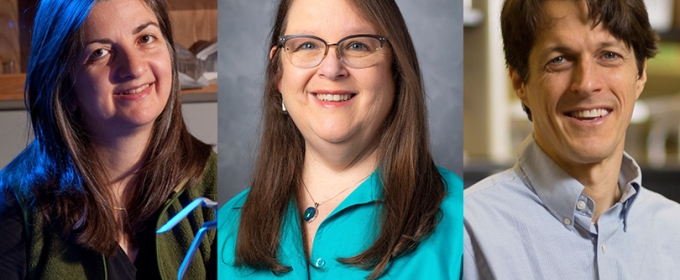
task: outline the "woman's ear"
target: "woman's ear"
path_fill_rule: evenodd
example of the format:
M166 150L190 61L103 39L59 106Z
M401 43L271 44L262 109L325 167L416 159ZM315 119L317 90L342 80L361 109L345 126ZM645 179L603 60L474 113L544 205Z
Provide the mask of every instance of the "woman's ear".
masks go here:
M282 65L281 65L277 63L279 66L277 70L277 89L280 93L281 91L281 79L282 75L281 70ZM275 59L275 56L278 50L278 47L274 46L270 49L269 58L270 60Z
M273 59L273 58L275 54L278 49L275 45L274 47L272 47L269 54L269 58L270 60Z

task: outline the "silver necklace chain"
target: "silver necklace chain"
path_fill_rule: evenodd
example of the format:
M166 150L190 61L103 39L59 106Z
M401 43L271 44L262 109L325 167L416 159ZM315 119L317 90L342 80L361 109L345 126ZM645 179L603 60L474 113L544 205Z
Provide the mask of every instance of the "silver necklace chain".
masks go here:
M331 197L319 203L316 202L311 194L303 180L303 187L304 187L310 198L313 202L315 206L314 205L315 208L331 200L349 189L356 186L361 182L368 178L370 174L369 175L363 178L351 185L351 186L344 189L339 192Z

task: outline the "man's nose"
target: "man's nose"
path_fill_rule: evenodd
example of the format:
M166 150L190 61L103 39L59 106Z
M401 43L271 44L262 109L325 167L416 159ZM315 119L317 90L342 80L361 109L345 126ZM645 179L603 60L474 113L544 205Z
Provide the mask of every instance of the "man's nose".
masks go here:
M602 70L593 58L585 58L578 61L572 73L572 83L571 87L572 91L582 94L589 94L599 92L602 88L603 81Z

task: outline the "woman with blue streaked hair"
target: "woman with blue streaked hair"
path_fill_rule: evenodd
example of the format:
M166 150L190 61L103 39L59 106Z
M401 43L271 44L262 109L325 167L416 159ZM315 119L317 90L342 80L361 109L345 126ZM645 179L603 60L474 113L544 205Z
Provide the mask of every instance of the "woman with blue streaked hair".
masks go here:
M194 237L194 233L204 222L216 218L212 210L196 211L168 233L156 235L156 229L196 197L216 198L216 157L210 146L193 137L187 130L182 117L177 67L174 57L173 39L165 0L44 0L39 3L32 35L32 43L25 89L25 102L32 124L34 139L15 159L0 172L0 262L0 275L5 279L169 279L174 277ZM206 235L184 279L215 278L214 231Z

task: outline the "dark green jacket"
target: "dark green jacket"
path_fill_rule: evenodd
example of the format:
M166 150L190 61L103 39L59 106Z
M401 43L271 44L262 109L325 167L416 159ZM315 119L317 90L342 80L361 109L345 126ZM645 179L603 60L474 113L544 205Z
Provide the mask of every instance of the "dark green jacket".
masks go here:
M71 242L64 241L59 234L45 229L42 217L31 209L25 207L20 198L27 239L27 279L107 279L107 269L104 255ZM210 208L198 208L170 231L157 235L155 240L158 269L163 279L177 279L177 272L197 232L205 221L216 220L215 212ZM183 186L164 204L163 209L156 223L156 230L196 198L203 197L216 201L217 197L217 162L216 155L212 152L201 180L191 187L189 182ZM209 230L205 235L194 258L183 279L201 279L212 278L216 273L216 230Z

